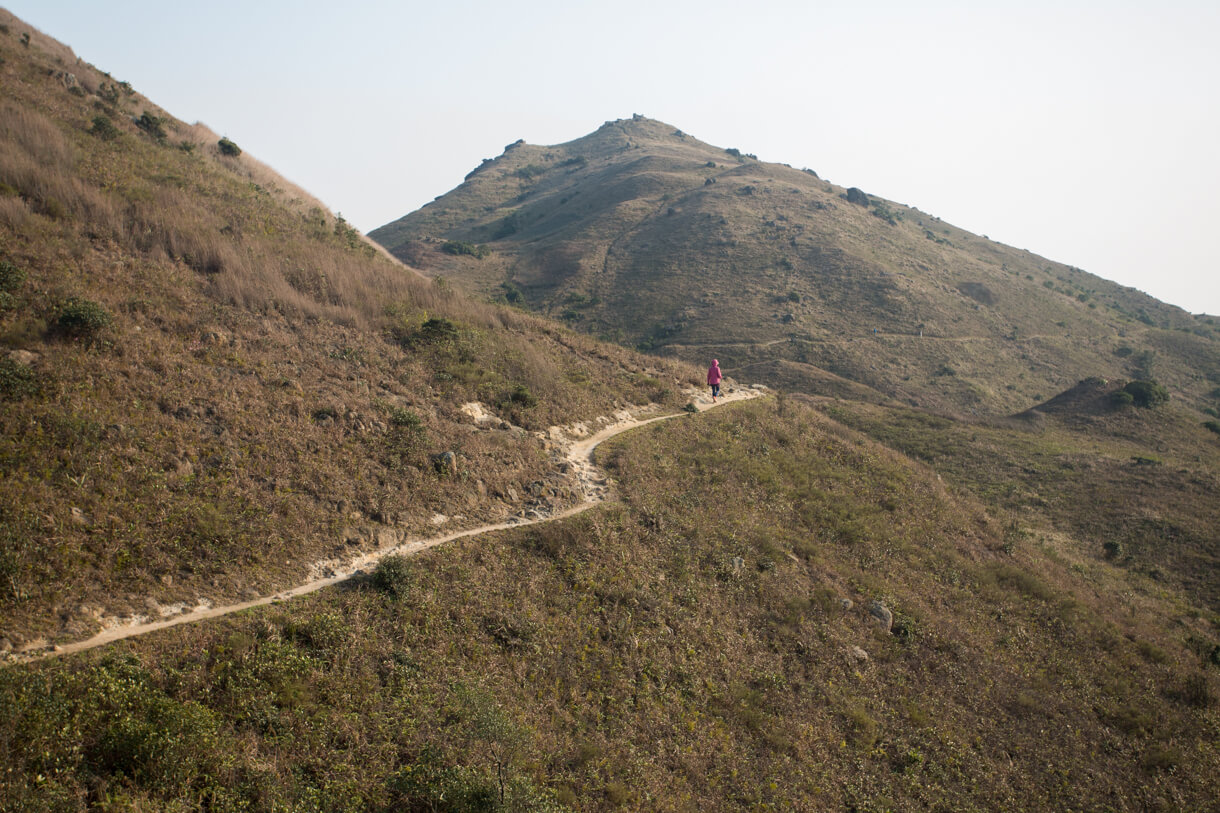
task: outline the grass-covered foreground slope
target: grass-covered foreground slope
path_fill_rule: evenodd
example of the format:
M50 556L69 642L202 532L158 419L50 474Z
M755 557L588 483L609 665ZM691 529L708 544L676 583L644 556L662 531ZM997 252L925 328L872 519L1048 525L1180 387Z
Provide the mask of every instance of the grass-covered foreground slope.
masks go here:
M690 372L569 333L531 316L472 303L381 255L343 222L205 127L181 124L125 84L76 59L70 51L3 12L0 45L0 649L20 648L37 636L74 639L96 630L100 616L147 613L258 594L303 581L312 562L433 528L438 513L453 524L494 520L525 509L554 463L536 429L607 414L623 404L676 399L676 381ZM461 405L478 400L495 420L477 426ZM431 456L454 451L457 465L438 472Z
M1220 384L1220 325L1215 317L1195 316L1092 274L965 231L915 208L831 183L810 172L705 143L664 123L638 116L608 123L583 138L557 145L512 144L472 172L461 185L420 209L370 233L400 258L487 295L519 302L590 332L696 361L718 357L724 367L770 384L823 395L839 395L841 387L826 371L900 402L931 408L1002 414L1023 410L1090 376L1155 378L1192 403Z
M82 656L0 672L2 793L13 806L72 810L94 803L139 809L358 810L638 809L661 810L1182 810L1214 807L1219 759L1216 668L1206 665L1218 637L1217 619L1105 562L1081 555L1058 533L1015 534L927 470L801 404L770 400L660 424L620 437L600 455L619 483L622 500L567 521L464 542L409 560L390 560L366 583L211 623L168 631ZM891 614L887 633L871 609L875 601Z

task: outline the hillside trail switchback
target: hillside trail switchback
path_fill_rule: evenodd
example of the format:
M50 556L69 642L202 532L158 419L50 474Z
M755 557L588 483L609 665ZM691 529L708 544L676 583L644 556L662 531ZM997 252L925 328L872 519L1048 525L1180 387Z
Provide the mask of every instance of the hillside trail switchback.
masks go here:
M3 658L0 663L25 663L82 652L117 641L184 624L216 618L255 607L282 602L364 575L383 558L392 555L413 555L440 545L481 534L560 520L583 512L607 500L611 491L610 481L593 463L593 450L604 441L635 428L688 414L681 412L644 417L633 416L627 409L615 413L617 420L604 426L594 434L578 439L568 439L564 459L574 470L583 498L580 502L552 513L531 517L514 517L507 520L452 532L441 536L405 540L391 547L364 553L340 563L328 560L315 563L309 570L317 576L301 584L272 594L228 605L213 605L205 598L193 607L181 607L178 613L151 620L144 616L105 618L101 632L89 638L60 645L52 645L44 639L33 641ZM703 390L687 391L697 411L701 412L732 402L760 397L766 389L758 386L736 386L730 391L723 392L714 404Z

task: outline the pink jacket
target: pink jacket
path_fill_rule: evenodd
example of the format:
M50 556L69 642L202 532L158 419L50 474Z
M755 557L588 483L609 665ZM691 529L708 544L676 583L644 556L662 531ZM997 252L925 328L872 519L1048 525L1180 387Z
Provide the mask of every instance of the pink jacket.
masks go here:
M707 377L707 382L709 386L718 385L722 379L722 374L718 364L718 360L714 360L711 366L708 370Z

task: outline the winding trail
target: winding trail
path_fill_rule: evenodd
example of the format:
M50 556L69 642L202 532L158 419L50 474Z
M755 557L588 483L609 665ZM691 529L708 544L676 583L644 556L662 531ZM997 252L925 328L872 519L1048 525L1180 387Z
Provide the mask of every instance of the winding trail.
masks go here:
M609 438L648 424L682 416L685 411L644 418L627 416L605 426L593 435L577 440L569 440L563 459L574 469L583 497L581 501L562 510L532 518L515 517L506 521L465 529L440 536L406 540L394 546L366 553L349 560L340 566L328 561L315 563L311 571L324 574L300 585L270 595L228 605L214 606L205 600L195 607L159 620L147 620L139 616L127 619L107 619L103 630L90 638L60 645L38 642L6 656L6 663L25 663L85 651L117 641L184 624L216 618L251 608L281 602L341 583L363 574L383 558L390 555L413 555L434 547L468 537L563 519L583 512L607 500L612 492L609 480L593 463L593 452L597 446ZM764 387L735 387L724 392L717 403L712 404L706 394L691 392L691 401L700 412L732 402L754 398L763 394Z

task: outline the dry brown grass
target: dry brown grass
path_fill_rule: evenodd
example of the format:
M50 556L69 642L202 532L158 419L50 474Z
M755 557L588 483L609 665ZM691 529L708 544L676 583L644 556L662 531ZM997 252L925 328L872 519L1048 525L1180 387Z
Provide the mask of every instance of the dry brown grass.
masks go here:
M36 45L26 50L0 36L7 83L0 151L0 259L17 267L23 280L0 300L0 345L35 354L25 375L38 384L5 392L0 407L0 636L77 636L97 626L93 607L113 615L141 611L145 600L224 600L305 580L309 561L345 555L348 545L369 546L378 532L425 534L432 515L462 516L467 524L500 519L533 504L529 487L546 476L552 463L540 439L520 428L474 429L459 405L474 400L528 431L608 414L624 403L678 402L677 384L695 377L681 364L657 363L570 333L539 318L475 301L384 258L351 229L243 154L237 161L216 155L214 133L167 120L165 141L148 137L130 119L156 107L124 89L97 99L68 92ZM107 324L78 339L53 329L62 307L75 297L108 315ZM459 477L439 477L429 457L447 450L459 455ZM119 134L106 140L90 132L99 108L107 111ZM448 327L442 341L419 340L428 319Z

